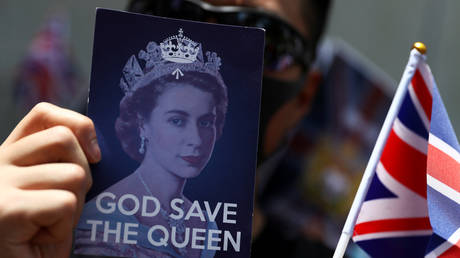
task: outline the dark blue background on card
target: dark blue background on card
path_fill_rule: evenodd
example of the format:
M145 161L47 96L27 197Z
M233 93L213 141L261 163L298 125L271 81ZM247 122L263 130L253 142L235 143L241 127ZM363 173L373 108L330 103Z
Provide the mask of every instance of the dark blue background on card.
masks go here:
M184 192L190 200L209 201L213 208L217 202L229 202L238 204L237 215L237 225L222 224L221 219L217 221L220 230L230 230L234 236L236 231L242 231L241 248L240 253L218 251L215 257L249 257L250 243L257 141L264 39L264 33L262 29L235 27L170 19L99 9L97 11L88 113L95 123L102 152L102 161L92 167L94 183L87 199L90 199L111 185L133 172L138 165L124 153L115 132L114 124L119 112L119 103L124 94L119 86L123 68L131 55L138 55L139 51L146 48L149 41L161 42L168 37L178 34L178 29L182 28L185 36L202 44L203 54L207 51L216 52L222 60L220 71L228 89L229 103L226 121L222 137L217 140L213 155L207 166L198 177L188 180ZM144 63L140 61L142 68Z

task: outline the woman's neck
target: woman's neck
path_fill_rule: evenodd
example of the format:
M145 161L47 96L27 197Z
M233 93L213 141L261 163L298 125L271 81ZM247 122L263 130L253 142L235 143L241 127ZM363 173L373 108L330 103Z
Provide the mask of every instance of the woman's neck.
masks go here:
M145 159L141 164L136 170L135 173L138 173L139 178L146 189L147 193L153 196L159 200L162 206L168 210L170 209L170 202L175 198L179 198L183 199L183 189L187 179L179 177L168 171L164 169L157 164L149 164L152 162L148 162L147 163Z

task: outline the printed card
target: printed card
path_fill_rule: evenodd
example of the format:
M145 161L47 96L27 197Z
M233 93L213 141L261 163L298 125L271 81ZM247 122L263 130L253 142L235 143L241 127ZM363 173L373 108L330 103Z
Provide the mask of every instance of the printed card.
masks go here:
M102 153L102 161L92 167L93 184L75 233L74 254L125 257L250 257L251 228L260 102L264 39L264 31L260 29L220 25L164 18L103 9L97 9L92 70L88 109L88 114L95 124Z

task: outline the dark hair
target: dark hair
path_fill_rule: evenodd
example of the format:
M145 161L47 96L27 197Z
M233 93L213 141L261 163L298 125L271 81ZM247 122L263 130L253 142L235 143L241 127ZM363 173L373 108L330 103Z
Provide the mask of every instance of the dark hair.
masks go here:
M326 27L331 1L332 0L301 0L301 6L303 21L306 27L310 32L310 38L313 45L313 49L316 49L320 39Z
M303 22L308 30L311 34L311 41L313 44L313 49L315 49L326 27L329 11L332 0L301 0L301 5L299 8L302 10ZM164 5L170 5L171 3L166 2L162 1L148 0L131 0L127 6L127 10L132 12L145 13L150 14L153 10L160 9L165 9Z
M115 124L115 129L118 137L125 152L132 158L140 162L143 160L144 154L139 153L140 139L140 124L142 120L147 121L150 117L152 111L156 105L158 97L164 93L168 89L174 86L181 85L189 85L212 94L216 108L216 130L217 138L219 138L222 134L228 102L227 91L226 86L219 80L215 77L207 73L195 71L187 71L178 83L174 76L170 74L157 78L136 89L132 94L126 94L120 102L120 113Z

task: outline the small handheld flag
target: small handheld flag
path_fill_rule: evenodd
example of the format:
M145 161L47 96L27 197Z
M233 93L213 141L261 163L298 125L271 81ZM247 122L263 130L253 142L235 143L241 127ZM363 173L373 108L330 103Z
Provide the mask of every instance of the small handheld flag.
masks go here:
M460 238L460 221L455 214L459 214L460 208L460 162L459 146L430 70L425 60L426 47L420 42L415 43L405 70L373 151L340 238L334 257L343 257L350 236L362 248L373 257L437 257L446 251L455 252Z

